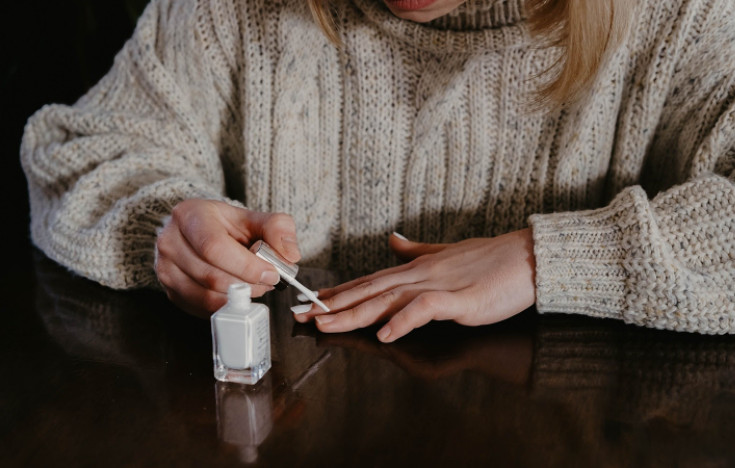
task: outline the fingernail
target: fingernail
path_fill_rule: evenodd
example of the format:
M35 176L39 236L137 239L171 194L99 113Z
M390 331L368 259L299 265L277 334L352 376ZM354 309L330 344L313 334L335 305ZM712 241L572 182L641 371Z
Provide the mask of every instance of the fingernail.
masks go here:
M298 305L291 307L291 311L295 314L302 314L306 313L310 311L312 307L312 304L301 304L303 305Z
M297 300L301 302L308 302L309 300L303 293L299 293L298 295L297 293ZM319 296L318 291L312 291L314 295L318 298Z
M377 336L380 341L385 342L389 337L391 333L391 328L387 326L385 326L378 332Z
M315 319L318 323L320 325L325 325L330 323L334 321L335 317L332 315L323 315L319 316L316 316Z
M280 281L280 277L278 273L272 270L265 270L261 275L260 280L260 284L269 285L276 285Z
M404 236L401 234L397 232L393 232L393 235L398 238L405 241L408 241L408 239Z

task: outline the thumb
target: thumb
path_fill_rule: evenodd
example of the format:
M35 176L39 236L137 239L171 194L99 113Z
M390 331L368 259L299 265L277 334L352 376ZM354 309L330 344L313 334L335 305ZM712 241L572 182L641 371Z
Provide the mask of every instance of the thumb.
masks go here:
M446 244L434 244L417 242L411 241L407 239L399 233L394 232L389 238L389 245L398 258L404 261L409 261L421 256L438 252L442 250L446 247Z
M295 223L292 217L283 213L276 213L260 212L250 211L247 219L250 232L249 244L257 240L261 239L271 246L280 255L288 261L292 263L297 263L301 258L300 250L297 241Z
M297 239L295 222L291 216L281 213L269 214L268 220L264 223L262 233L262 238L281 255L287 260L292 263L296 263L301 259L301 255Z

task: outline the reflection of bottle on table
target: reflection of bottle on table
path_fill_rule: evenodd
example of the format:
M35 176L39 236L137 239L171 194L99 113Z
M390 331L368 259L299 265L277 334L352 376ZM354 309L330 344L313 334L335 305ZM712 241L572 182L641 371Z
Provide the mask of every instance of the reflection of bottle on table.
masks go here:
M218 436L221 441L239 447L241 460L246 463L255 463L258 458L258 448L266 439L272 430L275 422L282 418L288 419L292 413L302 413L303 402L293 396L320 368L331 356L331 352L325 352L322 356L305 370L295 381L293 385L287 385L284 392L273 388L272 373L267 374L256 386L241 385L236 383L217 381L215 386L216 398Z
M273 395L270 375L266 375L260 385L253 387L218 381L216 385L216 396L218 436L222 441L240 447L240 459L247 463L254 463L258 457L258 448L271 432L274 423L273 412Z

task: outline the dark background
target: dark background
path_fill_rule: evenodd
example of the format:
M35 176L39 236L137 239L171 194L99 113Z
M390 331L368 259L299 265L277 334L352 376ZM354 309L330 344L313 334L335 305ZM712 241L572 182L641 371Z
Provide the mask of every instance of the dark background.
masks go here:
M48 103L73 103L108 71L116 54L132 34L137 19L149 0L25 0L13 2L5 9L0 30L0 139L2 147L2 221L4 225L0 237L5 248L12 250L29 245L29 208L26 180L20 165L19 150L25 122L36 110Z

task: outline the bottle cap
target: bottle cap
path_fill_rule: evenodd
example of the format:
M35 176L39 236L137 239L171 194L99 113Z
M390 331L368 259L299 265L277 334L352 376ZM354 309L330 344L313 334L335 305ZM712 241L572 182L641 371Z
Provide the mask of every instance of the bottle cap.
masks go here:
M294 280L298 272L298 265L291 263L284 258L263 241L259 240L251 246L250 251L260 258L272 264L276 269L281 277L281 280L275 287L280 290L285 289L289 284L283 277L287 277Z

